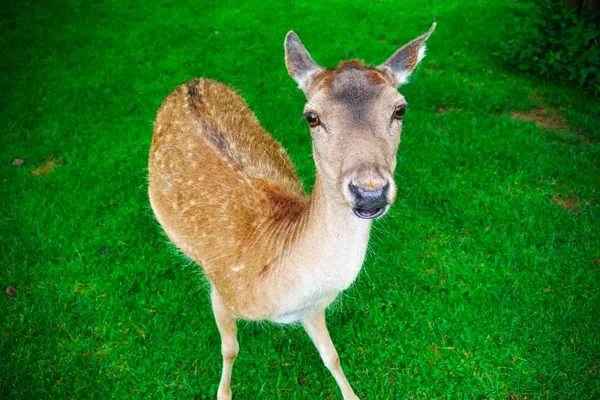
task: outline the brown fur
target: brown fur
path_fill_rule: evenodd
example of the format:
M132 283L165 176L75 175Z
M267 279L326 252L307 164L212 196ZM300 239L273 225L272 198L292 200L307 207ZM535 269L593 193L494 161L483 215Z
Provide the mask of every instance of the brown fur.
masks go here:
M395 89L413 71L404 69L403 56L413 69L421 57L430 31L400 50L386 64L372 69L359 60L343 61L336 69L326 70L316 65L293 31L286 36L286 64L289 72L308 98L304 115L317 114L319 123L310 126L317 175L312 197L308 197L285 150L262 128L244 100L231 87L206 79L197 79L180 86L161 105L156 118L149 160L149 196L156 217L173 243L192 259L201 264L211 284L211 303L221 338L223 368L217 396L219 400L231 399L230 381L233 363L239 351L235 319L240 318L255 320L268 319L283 323L300 321L316 346L324 363L335 378L345 400L357 399L340 366L339 358L326 328L324 309L356 279L364 260L373 218L386 212L396 193L393 175L402 126L401 120L393 117L393 109L407 102Z
M375 86L378 85L391 84L391 82L382 71L380 71L375 68L365 65L363 61L355 59L353 60L349 60L341 61L335 69L324 69L313 76L313 86L310 91L309 96L317 92L326 88L331 89L333 83L342 72L350 70L359 70L365 73L370 83Z
M293 241L294 236L285 234L308 206L308 197L302 188L293 165L286 152L261 126L242 98L226 85L205 79L198 79L181 86L165 100L158 112L149 163L150 183L149 188L154 206L158 209L162 219L161 223L170 227L169 237L191 258L201 263L208 277L219 289L228 306L241 317L248 319L261 319L269 317L269 310L257 311L254 302L255 293L266 289L262 286L268 277L266 266L274 262L273 255L281 254L288 238ZM237 273L231 267L243 264L245 268ZM244 291L248 296L234 296L237 291Z

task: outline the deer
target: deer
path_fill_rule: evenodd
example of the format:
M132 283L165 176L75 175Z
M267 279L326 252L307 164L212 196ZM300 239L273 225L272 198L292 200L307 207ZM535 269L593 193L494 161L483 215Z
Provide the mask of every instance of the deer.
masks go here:
M317 65L295 33L290 30L284 41L286 69L307 98L303 114L309 126L316 174L312 195L305 192L292 162L285 150L261 125L243 98L230 86L205 78L198 78L179 86L164 101L157 112L149 157L148 191L151 207L158 222L172 243L188 257L199 265L210 284L210 297L215 320L221 339L222 371L217 393L218 400L231 399L231 377L233 364L239 352L236 320L270 321L280 324L301 324L314 344L324 364L333 376L345 400L358 399L342 369L339 357L326 326L325 309L354 282L363 265L373 221L386 213L396 198L396 186L393 179L407 101L398 91L425 55L426 41L435 29L435 22L428 31L397 50L381 65L372 68L359 60L342 61L334 70Z

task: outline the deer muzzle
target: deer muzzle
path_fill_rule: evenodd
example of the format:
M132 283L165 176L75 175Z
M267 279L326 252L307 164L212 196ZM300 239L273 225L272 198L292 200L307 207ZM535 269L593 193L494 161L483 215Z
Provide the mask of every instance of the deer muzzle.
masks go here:
M372 219L380 216L384 214L390 202L390 198L389 194L390 190L390 185L387 180L384 184L376 188L366 188L351 182L348 187L352 202L354 213L359 217L365 219Z

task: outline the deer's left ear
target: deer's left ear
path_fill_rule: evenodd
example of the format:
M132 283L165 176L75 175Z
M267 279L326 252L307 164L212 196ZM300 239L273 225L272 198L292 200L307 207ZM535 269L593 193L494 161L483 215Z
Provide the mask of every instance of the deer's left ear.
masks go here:
M323 69L315 63L308 52L305 48L296 34L291 30L286 36L284 44L285 48L285 58L287 70L293 79L297 82L300 89L306 94L308 93L314 75Z
M422 60L425 55L426 47L425 42L433 32L437 24L434 22L429 31L405 45L394 53L389 59L376 68L390 77L395 87L397 87L407 82L409 77L418 63Z

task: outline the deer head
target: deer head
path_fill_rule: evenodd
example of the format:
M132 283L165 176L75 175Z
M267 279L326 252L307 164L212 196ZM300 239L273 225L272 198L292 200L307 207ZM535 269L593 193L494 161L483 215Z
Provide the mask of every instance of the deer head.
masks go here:
M286 65L289 73L307 97L304 115L310 127L317 173L326 188L328 195L363 219L371 219L383 215L395 198L396 188L393 178L396 162L396 156L401 137L402 121L407 105L406 100L397 90L400 85L406 83L413 70L425 54L425 43L435 28L435 22L429 31L397 50L387 61L376 67L369 67L356 60L342 62L336 69L326 69L317 65L294 32L290 30L285 39Z

